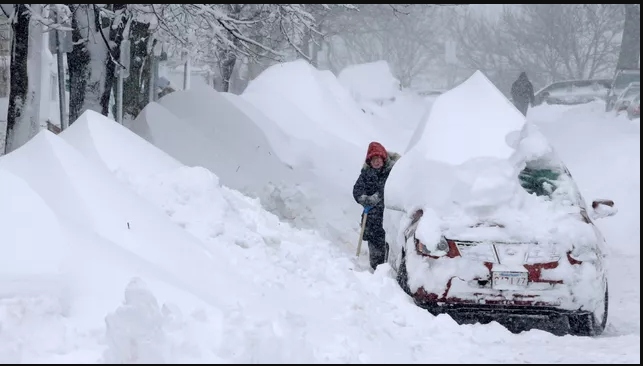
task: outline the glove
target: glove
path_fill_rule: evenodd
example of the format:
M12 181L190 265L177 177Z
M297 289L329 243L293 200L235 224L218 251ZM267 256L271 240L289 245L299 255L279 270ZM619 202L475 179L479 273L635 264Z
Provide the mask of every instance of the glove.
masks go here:
M380 196L379 198L379 193L375 193L375 194L368 196L364 195L360 196L360 202L364 207L368 206L372 207L376 205L381 201Z

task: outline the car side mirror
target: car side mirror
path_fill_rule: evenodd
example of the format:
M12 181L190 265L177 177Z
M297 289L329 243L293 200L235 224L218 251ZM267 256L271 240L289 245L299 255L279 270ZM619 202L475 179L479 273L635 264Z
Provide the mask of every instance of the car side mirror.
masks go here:
M614 201L605 199L597 199L592 202L592 219L599 219L615 215L619 211L614 205Z

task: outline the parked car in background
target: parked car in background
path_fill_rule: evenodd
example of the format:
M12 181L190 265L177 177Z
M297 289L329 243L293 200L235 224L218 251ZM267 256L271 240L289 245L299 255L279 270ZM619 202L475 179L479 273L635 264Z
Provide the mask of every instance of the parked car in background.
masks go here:
M587 103L599 99L604 99L610 87L610 81L606 79L597 79L593 80L574 80L555 82L541 89L535 93L535 97L534 106L539 105L544 103L549 104L559 104L570 105Z
M632 82L620 93L616 100L614 104L614 108L617 114L627 110L630 104L636 96L640 94L640 83L636 82Z
M417 95L428 100L432 101L439 96L445 92L445 90L439 89L419 89L421 90L416 90Z
M628 107L627 110L628 118L631 120L636 118L640 118L640 94L638 94L632 101Z
M640 83L640 69L619 69L616 73L611 84L610 90L608 92L606 98L606 113L614 109L615 103L619 96L622 92L630 83L635 82Z

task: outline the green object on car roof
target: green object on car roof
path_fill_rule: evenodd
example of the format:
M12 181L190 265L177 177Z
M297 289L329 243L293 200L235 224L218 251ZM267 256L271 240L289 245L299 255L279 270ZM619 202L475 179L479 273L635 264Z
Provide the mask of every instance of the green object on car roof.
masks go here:
M560 175L560 173L550 169L538 169L524 168L519 175L521 185L528 193L532 194L534 193L538 196L551 196L552 192L557 188L557 181Z

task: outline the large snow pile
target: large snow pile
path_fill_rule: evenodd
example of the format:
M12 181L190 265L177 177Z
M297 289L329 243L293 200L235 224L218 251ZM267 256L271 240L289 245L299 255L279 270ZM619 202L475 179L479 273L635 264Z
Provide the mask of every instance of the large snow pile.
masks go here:
M340 72L338 79L345 88L350 91L351 95L360 109L368 115L376 126L384 131L392 147L398 151L405 148L415 129L431 107L432 102L420 97L417 93L409 91L401 91L399 82L392 74L386 61L381 60L374 62L348 66Z
M313 172L316 192L322 198L321 205L309 204L318 219L322 232L340 232L342 241L354 241L356 234L355 217L359 218L360 209L351 196L352 188L362 166L368 144L372 141L379 141L392 151L399 151L407 145L410 135L428 106L422 99L411 96L400 99L400 103L377 107L374 114L364 110L360 105L330 72L318 70L301 60L272 66L252 81L239 100L234 96L225 95L248 114L262 128L270 129L276 124L290 139L291 150L306 158L304 168ZM247 102L257 108L248 108Z
M348 215L359 216L358 206L351 204L350 189L342 188L352 184L347 173L346 161L350 161L350 156L358 157L357 151L348 156L330 151L332 146L314 145L288 135L282 130L275 127L275 123L242 98L232 95L204 89L175 92L161 99L160 103L150 103L130 126L134 132L186 165L203 167L215 173L223 185L259 199L264 207L282 219L303 228L317 228L325 237L340 241L346 241L356 235L353 222L345 220ZM360 165L362 161L356 160L353 165Z
M481 72L476 72L473 76L457 87L437 98L430 111L414 133L403 156L393 169L387 183L387 205L404 209L409 211L430 201L432 206L450 205L455 194L473 193L487 194L484 180L485 168L493 168L489 175L500 173L510 175L515 168L509 160L516 151L516 146L512 146L519 138L524 126L524 118ZM471 171L466 178L457 176L455 167L477 169L482 164L486 165L480 171L480 178L477 187L474 180L476 172ZM464 100L470 101L475 105L465 109L456 107ZM511 193L515 187L502 187L510 190L501 189L496 191ZM506 169L511 171L502 173Z
M285 131L299 130L291 127L295 124L302 124L301 128L311 128L320 129L329 133L336 139L343 140L360 148L381 137L377 130L366 115L357 106L348 91L341 86L333 74L329 71L319 71L303 60L274 65L267 69L256 78L252 80L242 95L280 125ZM302 112L307 120L296 120L282 117L285 110L289 112L295 108ZM273 95L272 102L268 107L264 101L266 95ZM309 126L310 122L314 122L314 126Z
M338 79L345 88L350 91L353 97L358 101L380 101L393 99L400 94L400 83L393 75L387 62L383 60L363 64L351 65L343 69L339 74Z
M303 197L314 192L304 167L310 166L298 151L298 146L290 143L289 138L279 130L270 125L271 121L252 114L252 110L242 111L235 102L212 89L194 89L171 93L156 103L150 103L130 126L133 131L184 164L204 167L216 173L222 184L251 196L260 198L266 207L282 218L306 223L311 217Z
M0 159L0 289L0 362L43 363L230 363L351 363L374 362L394 363L459 362L640 362L637 300L621 298L630 308L620 307L612 321L620 327L609 336L595 339L556 336L536 330L515 336L497 324L459 326L446 316L434 317L418 307L399 289L387 264L373 274L356 271L355 265L337 246L319 238L315 232L297 230L263 210L257 201L221 186L216 175L204 169L186 167L117 124L89 111L60 137L44 132L16 151ZM641 287L630 282L615 282L636 291ZM623 254L637 243L622 242Z

